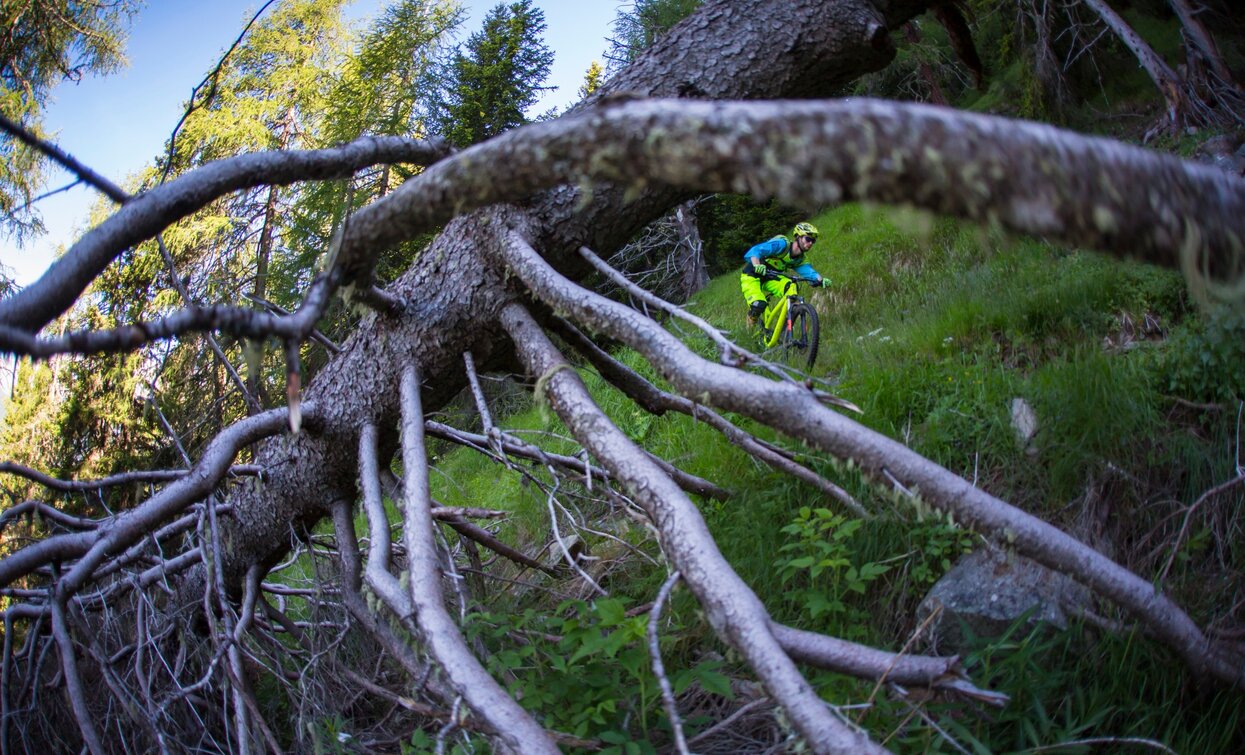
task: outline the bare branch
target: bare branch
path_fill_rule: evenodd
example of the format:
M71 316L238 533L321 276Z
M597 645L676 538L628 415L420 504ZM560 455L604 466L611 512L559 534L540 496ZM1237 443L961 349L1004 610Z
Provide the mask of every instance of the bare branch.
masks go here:
M518 304L505 307L501 321L532 373L543 377L553 408L575 437L615 475L646 511L661 534L663 549L699 600L717 634L744 656L814 751L878 751L877 745L836 715L820 700L773 637L765 608L722 556L695 506L677 486L601 413L576 373L562 359L529 314Z
M743 191L809 208L852 199L905 204L1171 266L1183 262L1222 278L1239 276L1245 249L1245 192L1223 172L1106 140L1090 138L1042 125L919 105L853 99L848 101L741 103L657 100L624 104L520 128L443 160L354 215L337 256L346 283L369 275L373 251L433 228L461 211L519 198L562 183L604 181L629 186L638 176L688 191ZM443 145L369 136L335 150L255 154L214 163L134 199L72 247L38 282L0 304L0 323L27 332L36 331L65 309L116 254L225 192L252 185L329 177L375 162L427 162L445 154ZM1144 188L1158 184L1170 188L1160 197ZM945 166L957 164L973 168L950 173ZM786 169L800 164L798 177Z
M1217 170L1108 140L1088 137L1044 125L921 105L856 99L836 101L747 103L658 100L620 104L517 129L436 164L383 199L359 211L343 240L341 255L353 267L367 251L409 237L443 220L450 185L457 209L504 201L563 183L610 182L640 188L636 181L654 182L692 192L747 192L759 199L773 198L808 209L844 201L860 200L909 205L1165 265L1202 267L1221 279L1236 278L1245 263L1245 194L1239 181ZM1160 197L1146 189L1155 184L1170 187Z
M354 291L351 298L381 313L392 316L396 316L405 312L407 306L405 301L377 286L373 285Z
M233 367L213 334L208 332L205 337L211 351L222 366L246 403L251 414L256 414L262 411L262 407ZM164 241L163 234L157 234L156 238L159 251L174 287L185 304L196 307L199 303L194 300L178 273L175 262Z
M258 304L271 313L283 316L290 316L290 311L268 300L249 293L243 293L243 297L252 302ZM309 333L310 339L322 346L331 354L341 353L341 347L332 341L316 328Z
M536 569L551 575L557 574L555 570L511 547L491 535L487 530L465 521L451 518L443 520L446 524L465 537L470 539L517 563L527 567Z
M55 145L38 137L18 123L0 113L0 128L47 156L78 177L79 181L89 184L118 204L123 204L130 199L129 195L109 180L95 172Z
M135 197L107 220L86 233L35 282L19 293L0 302L0 324L33 333L67 310L84 289L121 251L155 235L171 223L190 214L226 193L253 186L346 176L361 166L387 162L426 164L448 154L448 147L440 141L428 142L398 137L368 137L334 148L303 152L268 152L245 155L212 163Z
M342 566L342 599L348 610L403 668L412 679L426 678L427 670L411 648L397 636L386 622L378 621L360 592L362 576L358 547L349 503L340 499L333 507L333 516ZM387 535L384 547L388 547L389 541Z
M0 561L0 586L7 585L17 578L53 561L70 561L77 556L83 556L59 583L58 590L70 595L83 585L107 556L129 546L194 502L204 497L228 472L230 463L241 447L281 431L286 417L285 409L273 410L242 420L221 432L208 446L200 460L187 476L175 481L142 504L113 518L111 526L101 531L55 536L17 551Z
M1165 563L1156 580L1156 584L1162 587L1181 549L1193 515L1203 503L1239 485L1245 484L1245 472L1238 471L1238 475L1206 491L1192 504L1187 506L1180 530L1171 546L1170 556Z
M554 322L555 329L595 366L601 375L648 411L659 415L668 410L678 411L706 424L718 431L730 442L773 468L812 485L841 503L859 517L870 518L870 513L846 491L743 431L713 410L681 396L677 396L661 390L601 349L571 324L557 317Z
M408 556L409 589L416 619L430 651L445 672L451 684L472 709L473 713L489 723L498 739L517 752L543 752L555 754L559 751L546 732L491 678L466 646L458 629L445 609L440 587L441 570L435 552L423 435L423 422L418 380L414 367L404 369L402 381L402 449L405 473L404 488L404 535Z
M591 475L600 479L608 479L608 472L604 469L592 465L577 457L549 452L509 435L500 436L501 450L504 454L562 468L581 476ZM425 427L427 434L484 452L491 452L491 440L486 436L454 428L434 420L426 420Z
M679 571L674 571L662 585L653 603L648 622L649 649L653 671L659 682L662 693L663 702L675 739L676 750L682 755L689 755L688 744L684 735L682 725L672 687L665 673L659 646L659 628L660 616L663 604L680 577Z
M105 755L106 751L100 739L86 699L86 691L77 664L76 654L65 615L67 608L62 598L56 598L51 603L52 626L55 639L61 656L62 668L65 679L67 693L86 747L94 755Z
M1002 706L1008 699L1006 695L977 688L969 680L957 657L937 657L894 653L832 637L773 623L771 628L780 644L793 659L832 671L879 682L888 681L910 686L954 691L993 705Z
M99 527L101 522L96 520L73 516L61 511L50 505L40 501L28 500L9 508L0 513L0 533L13 521L27 515L36 515L50 520L68 529L83 530L93 530Z
M711 339L718 348L721 361L725 364L740 364L746 361L759 361L754 355L742 349L723 335L720 330L703 319L652 294L634 283L606 263L591 250L582 246L579 250L580 256L591 264L595 269L624 290L630 295L659 310L690 323Z
M389 608L401 619L409 617L414 611L410 599L390 570L392 550L388 519L380 493L377 457L377 428L369 423L361 429L359 445L360 483L366 515L369 523L370 544L365 575L368 585Z
M8 473L28 479L45 487L64 492L78 492L98 490L133 483L156 483L174 481L187 475L189 470L156 470L120 473L95 480L62 480L17 463L5 461L0 463L0 474ZM263 472L261 468L255 465L233 465L226 472L231 476L257 475L262 476Z
M192 305L157 320L103 330L80 330L49 338L38 338L18 329L0 325L0 351L36 358L46 358L59 354L94 354L132 351L148 343L196 333L225 332L242 339L260 340L269 336L287 339L301 339L323 312L322 307L302 307L295 315L279 316L247 308L225 305L201 307Z
M907 490L919 490L921 499L975 530L1012 545L1019 552L1052 569L1068 575L1129 610L1197 671L1234 685L1245 686L1245 668L1227 648L1213 646L1183 610L1167 597L1156 593L1150 583L1057 528L1018 509L976 487L901 444L828 409L801 388L704 361L656 323L629 308L578 287L551 269L518 235L512 233L512 242L502 250L509 264L529 288L545 302L591 328L615 338L643 354L665 378L684 396L707 396L718 407L748 416L807 442L832 455L855 462L863 472L878 481L895 480Z

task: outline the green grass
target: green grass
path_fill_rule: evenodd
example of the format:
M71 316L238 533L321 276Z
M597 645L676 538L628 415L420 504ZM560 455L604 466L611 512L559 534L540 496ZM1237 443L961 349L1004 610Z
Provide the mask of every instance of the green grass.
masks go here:
M1147 547L1116 555L1145 574L1154 574L1170 552L1173 516L1233 470L1234 417L1245 374L1245 324L1239 311L1201 311L1191 304L1181 278L1172 272L988 232L947 220L848 205L814 218L824 234L811 262L834 283L808 296L821 313L823 348L813 372L865 411L859 421L910 446L996 495L1065 527L1076 521L1086 490L1096 490L1111 518L1107 525L1120 548L1142 541ZM801 525L802 510L838 510L814 488L768 470L700 423L681 415L649 416L583 366L577 369L604 411L635 443L689 471L731 489L730 501L696 500L722 552L778 620L898 650L914 629L915 605L976 536L878 489L846 464L792 446L802 460L882 515L838 530ZM970 751L1009 751L1096 737L1147 737L1182 751L1226 751L1240 746L1239 695L1194 681L1181 663L1149 639L1105 635L1078 626L1069 632L980 642L968 662L976 682L1013 695L1014 703L987 720L960 703L930 703L928 711ZM472 630L487 645L533 626L559 635L573 616L592 678L534 669L512 657L505 671L528 701L594 699L592 716L549 719L588 735L608 734L611 742L662 731L664 716L643 663L622 674L617 659L641 656L614 613L592 603L573 608L539 589L493 587L485 627ZM474 452L436 444L432 491L440 503L507 510L499 533L509 544L551 560L546 490ZM1181 548L1166 587L1204 624L1225 611L1220 595L1245 594L1240 575L1221 564L1240 564L1239 526L1245 503L1240 495L1217 503ZM748 675L716 640L686 591L676 592L662 640L666 667L717 675L719 665L703 666L705 643L726 658L721 673ZM612 565L602 583L627 607L649 601L667 574L612 540L589 535L592 553ZM610 506L579 499L583 484L563 482L557 494L592 526L661 559L649 530ZM884 702L865 721L898 752L952 751L932 727L908 720L905 706ZM745 309L736 273L714 280L686 306L730 333L743 335ZM548 408L535 402L497 421L506 429L553 452L574 452L564 428ZM826 698L840 704L865 700L872 686L817 672L811 677ZM1011 403L1019 397L1034 407L1040 428L1029 444L1019 442L1011 426ZM653 368L625 348L615 356L660 385ZM833 566L810 568L806 555L827 552L818 537L833 545ZM511 575L558 590L569 589L565 582L515 570ZM690 333L689 346L712 359L709 340ZM784 442L777 432L733 418L765 439ZM1136 326L1148 317L1160 326L1149 337ZM535 646L555 658L573 648ZM1192 402L1218 402L1220 409L1189 409Z

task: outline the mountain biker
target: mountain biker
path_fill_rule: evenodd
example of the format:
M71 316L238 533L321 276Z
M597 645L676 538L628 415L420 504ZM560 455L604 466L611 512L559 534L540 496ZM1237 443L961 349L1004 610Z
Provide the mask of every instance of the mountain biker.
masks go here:
M790 237L779 235L753 246L744 255L745 263L741 276L741 287L748 306L748 327L754 326L766 308L768 297L787 295L789 288L795 286L788 278L776 276L777 272L792 271L796 277L807 280L815 287L827 285L828 281L815 270L805 259L805 254L813 245L820 234L817 228L809 222L799 222L793 229Z

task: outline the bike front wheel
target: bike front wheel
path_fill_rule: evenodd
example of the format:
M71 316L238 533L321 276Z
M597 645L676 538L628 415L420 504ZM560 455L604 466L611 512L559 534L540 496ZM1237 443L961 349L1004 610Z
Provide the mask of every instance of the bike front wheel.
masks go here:
M796 303L791 306L788 315L787 326L783 336L784 358L788 364L811 370L816 360L819 346L819 322L816 310L807 303Z

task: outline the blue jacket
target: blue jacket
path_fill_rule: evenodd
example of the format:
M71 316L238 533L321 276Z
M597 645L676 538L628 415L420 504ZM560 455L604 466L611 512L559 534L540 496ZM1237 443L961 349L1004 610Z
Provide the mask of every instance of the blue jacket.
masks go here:
M822 276L806 261L804 253L794 258L790 253L793 247L791 239L780 235L750 247L744 256L745 262L743 273L755 275L754 260L759 259L762 264L777 272L791 271L797 277L811 281L820 281Z

